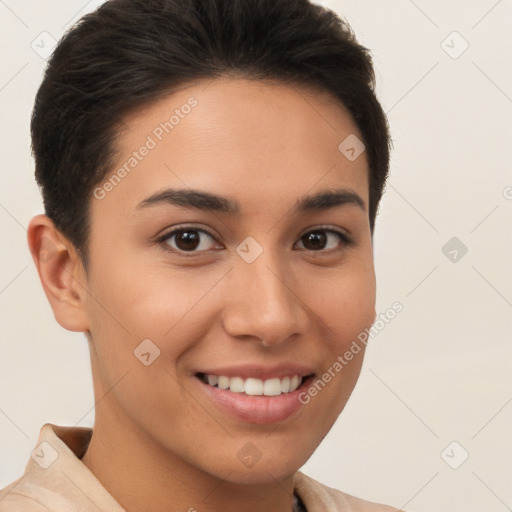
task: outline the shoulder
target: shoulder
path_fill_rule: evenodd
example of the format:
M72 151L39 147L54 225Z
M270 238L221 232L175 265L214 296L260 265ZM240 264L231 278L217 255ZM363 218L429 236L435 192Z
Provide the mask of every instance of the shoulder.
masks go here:
M308 511L315 511L318 505L322 505L322 510L330 511L357 512L406 512L386 505L364 500L323 484L312 478L298 471L296 477L296 490L303 500Z
M397 509L397 508L386 505L368 501L344 493L344 495L347 500L352 508L354 512L407 512L402 509Z
M0 512L50 512L49 509L44 506L32 498L23 494L17 487L21 482L24 477L22 476L2 489L0 489Z

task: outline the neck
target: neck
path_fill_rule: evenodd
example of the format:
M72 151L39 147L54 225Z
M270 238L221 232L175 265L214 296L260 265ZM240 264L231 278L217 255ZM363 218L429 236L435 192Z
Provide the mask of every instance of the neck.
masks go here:
M228 512L244 510L244 512L291 512L293 508L293 476L285 480L262 484L241 484L230 481L229 474L219 476L211 474L191 465L152 440L148 436L129 421L113 421L115 410L112 403L103 404L96 411L96 419L91 440L82 461L120 505L128 512L159 512L179 510L194 512Z

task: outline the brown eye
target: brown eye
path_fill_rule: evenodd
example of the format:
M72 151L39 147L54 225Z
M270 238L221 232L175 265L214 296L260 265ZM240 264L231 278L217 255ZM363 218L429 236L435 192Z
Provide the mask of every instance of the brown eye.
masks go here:
M160 240L162 242L169 246L169 250L177 252L200 252L207 251L215 240L210 234L203 230L192 228L184 228L175 230L163 236Z
M181 250L189 251L194 250L199 246L200 241L200 237L197 231L186 230L188 231L181 231L175 234L175 242L177 247Z
M319 231L315 231L307 234L302 237L303 243L306 249L311 250L319 250L323 249L327 241L327 237L324 232Z
M333 230L319 229L308 232L299 239L306 250L318 252L323 251L327 249L336 250L339 246L348 245L352 243L350 238L343 233Z

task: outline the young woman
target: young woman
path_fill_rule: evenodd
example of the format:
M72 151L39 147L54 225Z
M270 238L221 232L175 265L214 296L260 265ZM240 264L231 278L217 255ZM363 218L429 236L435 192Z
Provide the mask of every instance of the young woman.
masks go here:
M365 348L361 335L375 322L375 279L372 244L376 213L388 172L389 136L385 116L374 94L374 76L370 56L336 14L302 0L110 0L76 24L57 45L37 95L31 127L37 178L43 194L46 214L32 218L27 238L45 292L58 322L69 331L84 332L89 344L96 402L94 429L45 424L24 475L0 492L0 511L94 510L138 512L187 511L395 511L322 485L299 471L331 428L347 402L359 376Z

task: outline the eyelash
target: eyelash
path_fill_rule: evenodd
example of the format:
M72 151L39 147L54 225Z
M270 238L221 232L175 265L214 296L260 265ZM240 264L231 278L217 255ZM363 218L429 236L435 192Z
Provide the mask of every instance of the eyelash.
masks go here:
M184 226L176 229L157 238L156 242L162 245L163 249L169 252L186 257L196 257L211 251L186 251L172 248L165 242L180 232L195 231L206 234L209 237L214 241L217 241L213 235L204 229L192 226ZM324 232L337 235L341 241L344 247L338 249L324 250L313 250L303 249L306 251L315 255L330 254L343 250L344 248L354 244L354 240L347 234L327 226L319 226L319 227L309 230L299 237L300 240L309 233L318 232Z

